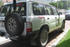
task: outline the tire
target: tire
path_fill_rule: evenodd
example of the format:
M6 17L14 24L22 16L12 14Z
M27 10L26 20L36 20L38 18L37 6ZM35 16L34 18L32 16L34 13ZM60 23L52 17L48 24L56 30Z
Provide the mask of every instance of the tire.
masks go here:
M45 27L41 29L41 31L38 41L38 46L41 47L45 47L48 41L48 32L47 27L46 29ZM43 38L43 36L44 36L44 37Z
M64 32L63 31L64 27L65 29L65 20L63 20L62 25L60 29L60 31Z
M10 39L15 41L16 39L17 41L23 31L24 29L24 20L21 18L23 17L21 17L17 14L11 14L8 16L6 16L5 21L5 26L6 30L9 35L9 37ZM20 29L20 27L21 27L21 28Z

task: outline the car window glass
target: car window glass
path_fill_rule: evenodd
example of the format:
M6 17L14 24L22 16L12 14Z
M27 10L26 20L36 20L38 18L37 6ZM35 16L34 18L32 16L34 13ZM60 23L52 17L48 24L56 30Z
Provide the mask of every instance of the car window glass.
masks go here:
M14 10L12 6L11 8L11 12L15 11Z
M8 7L7 9L7 13L9 11L10 7Z
M52 7L51 7L47 5L45 7L45 11L48 11L46 12L47 14L48 15L54 15L54 13Z
M21 15L26 15L25 8L23 6L21 9L21 13L20 11Z
M54 15L53 9L51 8L50 7L51 13L51 15Z
M8 4L7 9L7 13L11 13L11 8Z
M24 8L22 7L21 11L24 11Z
M19 7L18 10L18 12L20 12L22 7Z
M33 14L36 15L45 15L45 11L44 6L43 4L33 3L32 6L33 10Z
M4 6L1 12L1 13L6 14L7 10L7 6Z
M2 5L1 10L1 14L4 7Z
M58 15L57 9L55 8L53 8L54 15Z
M48 10L49 15L51 15L51 11L50 7L45 8Z
M47 6L45 6L45 15L49 15L49 12Z
M19 7L16 7L16 12L18 12Z
M1 7L0 16L4 16L4 13L2 13L4 6Z

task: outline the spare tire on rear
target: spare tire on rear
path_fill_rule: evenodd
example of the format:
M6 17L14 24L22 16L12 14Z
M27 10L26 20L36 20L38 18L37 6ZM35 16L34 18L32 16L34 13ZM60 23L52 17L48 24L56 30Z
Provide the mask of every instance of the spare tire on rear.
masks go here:
M8 16L6 16L5 21L5 27L7 31L7 33L11 36L17 36L21 35L22 31L23 33L24 27L24 21L22 17L20 15L16 14L11 14Z

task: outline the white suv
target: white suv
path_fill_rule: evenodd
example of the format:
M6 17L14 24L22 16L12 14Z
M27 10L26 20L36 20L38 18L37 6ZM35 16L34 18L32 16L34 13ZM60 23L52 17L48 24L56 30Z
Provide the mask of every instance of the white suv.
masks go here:
M37 43L39 45L43 47L45 47L47 43L48 39L48 33L52 32L54 30L58 29L62 30L64 28L65 24L65 16L63 15L59 15L55 7L54 7L50 5L46 3L48 2L38 1L34 0L36 1L29 0L31 1L16 2L18 3L16 3L16 7L15 11L13 11L13 7L12 3L6 4L7 8L9 6L10 7L9 11L6 15L5 22L5 27L7 31L8 35L9 33L9 38L14 41L20 40L23 41L21 40L28 41L33 42L33 41Z

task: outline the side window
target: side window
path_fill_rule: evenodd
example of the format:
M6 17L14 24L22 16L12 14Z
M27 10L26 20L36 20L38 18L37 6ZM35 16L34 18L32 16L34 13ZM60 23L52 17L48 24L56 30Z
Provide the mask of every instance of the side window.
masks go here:
M32 6L33 10L33 14L36 15L45 15L45 11L44 6L43 4L33 3Z
M15 12L18 13L21 11L21 7L17 6ZM12 8L8 9L12 11L10 12L14 12L13 6L10 7Z
M8 13L10 8L10 7L8 7L7 10Z
M1 14L4 7L3 5L1 8Z
M49 10L47 6L45 6L45 15L49 15L50 14Z
M21 15L26 15L26 8L22 7L21 8Z
M51 15L51 11L50 7L46 7L48 11L49 15Z
M50 7L51 13L51 15L54 15L53 9L51 8Z
M46 5L45 8L45 14L48 15L54 15L52 8L50 6Z
M7 7L7 13L11 13L11 8L9 4Z
M7 10L7 8L8 7L4 6L1 12L2 13L6 14Z
M5 15L7 12L7 6L3 6L1 10L1 15L4 16L5 16Z
M19 12L19 6L16 7L16 12Z
M58 15L57 9L55 8L53 8L54 15Z
M14 10L12 6L11 8L11 12L15 11Z
M2 6L1 9L1 15L4 16L7 14L8 14L12 11L9 10L11 9L10 6L11 5L4 5L6 6Z

